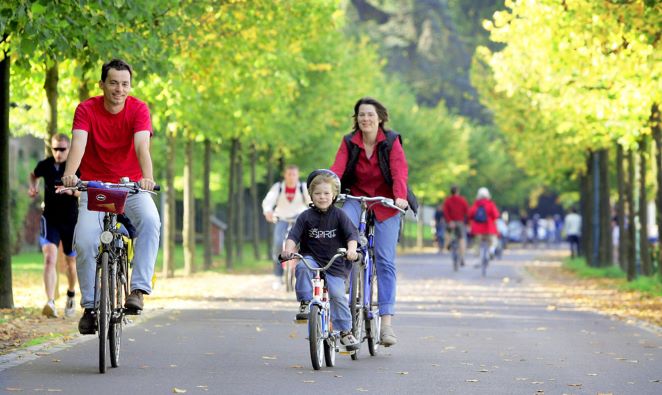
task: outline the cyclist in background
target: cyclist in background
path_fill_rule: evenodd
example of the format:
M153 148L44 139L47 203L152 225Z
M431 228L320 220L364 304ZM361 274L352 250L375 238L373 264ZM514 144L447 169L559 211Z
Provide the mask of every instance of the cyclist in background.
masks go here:
M101 96L93 97L79 104L74 115L72 145L62 182L67 187L75 186L78 181L76 170L80 170L81 179L88 181L119 182L121 177L128 177L132 181L138 182L142 189L153 191L155 185L150 152L150 139L153 134L149 110L145 103L129 95L132 81L132 69L125 61L114 59L103 65L99 85L103 92ZM126 201L125 214L137 229L137 235L131 280L131 292L124 305L131 310L140 312L143 308L143 294L151 294L151 281L158 249L161 223L156 206L150 195L145 193L131 194ZM79 201L79 212L75 235L75 243L78 256L78 274L81 293L81 306L85 309L79 324L79 333L84 334L95 334L94 291L96 260L104 213L87 210L87 192L82 192Z
M65 318L72 317L75 313L75 287L77 279L76 270L76 253L73 249L73 238L78 212L78 205L77 192L67 191L61 194L56 192L56 187L55 183L61 179L64 172L69 151L70 139L66 134L55 134L51 140L51 148L53 156L39 162L30 176L28 193L30 197L37 197L39 185L39 178L44 178L44 209L41 218L40 244L44 255L44 284L48 300L41 313L50 318L58 317L54 301L57 276L56 266L58 251L58 247L61 241L67 267L66 272L68 282L67 299L64 311Z
M484 187L480 187L477 193L476 200L469 210L468 216L471 222L471 231L476 239L479 247L484 240L489 247L490 258L494 256L494 240L497 236L497 231L496 220L499 216L499 212L491 197L489 190ZM475 267L481 267L479 265Z
M283 180L276 183L272 186L263 200L262 205L263 213L267 221L275 224L274 228L272 248L272 259L274 263L274 273L276 280L273 284L274 289L278 288L282 285L283 268L277 257L282 250L285 237L288 229L289 221L294 221L302 212L306 210L311 202L306 185L299 180L299 168L295 165L289 165L284 168Z
M458 254L461 266L464 266L464 260L466 248L466 222L468 217L469 207L466 200L459 192L459 188L455 185L451 187L451 195L443 202L443 211L447 229L447 234L445 246L447 249L453 236L458 240Z

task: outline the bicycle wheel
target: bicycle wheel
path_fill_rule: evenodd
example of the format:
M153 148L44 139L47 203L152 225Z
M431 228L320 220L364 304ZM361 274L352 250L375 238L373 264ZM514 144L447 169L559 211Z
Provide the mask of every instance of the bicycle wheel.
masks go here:
M329 334L329 336L325 339L324 343L324 355L325 363L327 367L331 367L335 366L336 346L336 340L335 336ZM331 321L330 312L328 309L325 321L327 324L326 326L328 327Z
M311 360L314 370L319 370L321 367L325 357L324 352L324 343L322 325L322 319L320 306L311 304L309 316L309 326L308 330L309 334L309 340Z
M368 349L371 356L376 356L379 348L379 341L381 322L381 316L379 315L378 298L378 288L376 272L372 276L370 282L370 307L371 317L366 326L366 334L368 345Z
M352 315L352 333L359 342L359 348L352 352L351 355L352 360L357 360L359 356L360 346L363 341L364 313L363 299L364 291L363 289L364 285L365 266L363 265L354 266L352 270L352 280L350 296L350 311Z
M106 373L106 357L108 346L108 329L110 318L109 293L109 256L108 252L103 252L101 256L100 281L99 304L98 325L99 347L99 369L100 373Z
M456 240L453 240L451 245L452 255L453 265L453 269L454 271L458 271L459 264L459 260L457 242Z
M120 267L125 265L124 264L126 257L121 257L119 261L119 265L113 263L111 272L109 292L110 296L111 315L111 324L109 330L110 356L111 364L113 368L119 367L119 362L121 346L121 338L123 322L123 290L121 282L117 280L120 276Z
M489 258L488 253L488 249L487 245L481 247L481 272L483 277L487 276L486 275L486 271L488 263Z

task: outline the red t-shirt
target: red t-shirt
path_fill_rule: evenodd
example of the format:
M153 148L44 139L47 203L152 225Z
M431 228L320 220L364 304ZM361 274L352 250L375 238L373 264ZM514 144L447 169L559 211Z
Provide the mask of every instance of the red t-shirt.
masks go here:
M287 187L285 187L285 196L288 201L291 202L293 201L296 194L296 187L291 187L293 188Z
M408 168L404 151L399 139L395 139L389 156L391 173L393 180L393 185L389 186L384 179L379 166L377 148L376 144L372 157L368 158L363 144L362 133L354 134L351 141L360 147L358 162L355 169L355 173L358 181L350 188L351 195L367 197L381 196L394 199L396 198L407 199ZM330 169L341 178L344 173L349 155L347 145L343 139L337 152L335 160ZM381 205L374 205L374 212L378 221L383 221L399 213L395 210ZM386 140L384 132L380 129L377 134L376 143Z
M142 177L142 173L134 146L134 134L140 131L152 131L149 109L145 103L131 96L127 97L123 110L116 114L112 114L106 110L103 104L104 96L95 96L79 104L75 112L72 130L85 130L88 134L87 143L80 167L80 178L84 180L91 180L109 182L119 182L120 177L128 177L133 181L139 181Z
M459 195L452 195L446 199L443 204L443 211L446 222L459 221L464 222L467 217L468 212L469 208L468 204L465 198Z

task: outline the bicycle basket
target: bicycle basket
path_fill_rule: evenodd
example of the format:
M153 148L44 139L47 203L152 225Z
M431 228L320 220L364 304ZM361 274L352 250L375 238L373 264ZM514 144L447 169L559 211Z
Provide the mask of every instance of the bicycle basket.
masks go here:
M88 199L87 207L89 211L110 212L120 214L124 213L124 207L128 195L128 191L114 189L100 188L93 188L91 187L87 189Z

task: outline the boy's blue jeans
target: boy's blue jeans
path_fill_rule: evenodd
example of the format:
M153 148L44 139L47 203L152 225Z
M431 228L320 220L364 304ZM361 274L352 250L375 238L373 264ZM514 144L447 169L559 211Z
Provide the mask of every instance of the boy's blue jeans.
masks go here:
M393 315L396 296L396 273L395 258L400 226L400 215L396 215L381 222L375 220L375 255L378 286L378 293L379 315ZM349 217L354 225L358 228L361 210L359 201L354 200L346 200L342 208Z
M325 275L325 282L329 291L331 316L333 328L340 331L351 331L351 315L348 300L345 293L345 278L333 276L327 273ZM296 267L295 273L296 277L296 296L298 301L308 301L312 300L312 279L314 276L314 272L308 269L303 262L299 262ZM308 263L312 265L321 266L310 256L304 256Z

